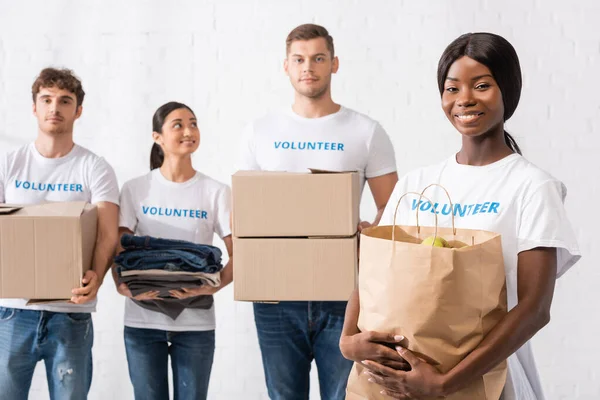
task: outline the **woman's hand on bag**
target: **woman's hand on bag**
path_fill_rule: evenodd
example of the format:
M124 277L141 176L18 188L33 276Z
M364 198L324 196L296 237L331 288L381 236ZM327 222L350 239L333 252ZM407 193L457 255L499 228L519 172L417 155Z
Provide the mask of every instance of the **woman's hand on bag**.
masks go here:
M161 299L157 296L161 293L158 291L151 291L140 294L134 297L131 292L126 283L122 283L117 286L117 291L122 295L129 298L140 301L149 300L157 300Z
M367 331L352 335L341 336L340 344L340 348L345 358L358 362L365 360L374 360L379 363L395 370L408 370L411 366L400 356L398 352L392 349L400 343L404 338L403 336L396 336L389 334L371 331Z
M366 360L361 363L368 369L364 373L369 376L369 381L379 385L384 388L381 393L396 399L413 399L425 397L438 397L442 398L448 395L444 390L445 376L434 367L416 356L407 349L401 347L397 347L397 353L410 364L411 369L408 371L399 371L388 367L372 360Z
M174 297L181 300L193 297L204 295L212 295L216 293L221 287L214 287L207 285L203 285L195 288L183 288L180 290L170 290L169 293Z

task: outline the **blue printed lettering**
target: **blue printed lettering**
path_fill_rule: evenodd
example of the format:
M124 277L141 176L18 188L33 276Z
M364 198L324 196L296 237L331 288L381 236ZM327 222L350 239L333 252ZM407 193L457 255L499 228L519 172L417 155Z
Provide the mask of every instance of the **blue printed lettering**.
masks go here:
M477 214L477 212L478 214L481 208L481 204L476 204L474 209L473 211L473 215Z
M57 185L53 184L47 184L47 190L50 191L55 191L55 186Z
M70 186L70 191L76 191L76 186L77 185L73 184L68 185Z
M480 212L482 213L486 213L488 210L488 205L491 203L489 202L484 202L482 206Z
M449 215L451 212L451 206L448 204L444 204L443 208L442 209L442 215Z
M152 215L156 215L158 211L156 207L151 207L150 210L150 214Z
M299 145L298 149L301 150L305 150L306 148L307 143L305 142L301 142L303 143L299 143Z
M165 211L165 215L168 216L172 216L173 214L173 209L168 209L168 207Z
M164 214L162 212L162 207L160 208L158 208L158 216L163 216Z
M143 215L144 213L145 215L148 214L149 208L150 207L142 206Z
M83 192L82 186L81 184L77 184L76 187L77 187L77 191L79 192Z
M15 180L16 189L17 188L19 188L20 187L22 183L21 181Z
M281 142L274 142L275 148L276 149L277 149L281 146Z
M426 211L430 209L431 207L431 203L426 201L423 201L420 207L421 212L422 211Z
M411 210L414 210L412 211L416 210L417 206L417 200L415 199L413 199L412 203Z
M26 189L30 189L31 185L30 182L27 181L23 183L23 188Z
M290 145L290 143L288 142L283 142L282 144L282 148L285 149L289 149Z
M460 204L455 204L454 207L454 215L459 215L460 217L464 217L465 215L466 210L467 206L465 206L462 209Z
M338 143L338 145L337 150L340 151L344 151L344 144L340 143Z
M296 150L297 148L295 146L295 142L292 142L291 144L291 148L292 150Z
M328 142L324 144L324 150L330 150L330 143Z
M207 213L206 211L202 211L201 216L202 219L208 219Z
M174 216L181 217L182 211L178 209L175 209L174 212Z
M493 213L492 212L497 214L498 212L498 208L500 204L501 203L493 202L492 202L490 206L489 213Z

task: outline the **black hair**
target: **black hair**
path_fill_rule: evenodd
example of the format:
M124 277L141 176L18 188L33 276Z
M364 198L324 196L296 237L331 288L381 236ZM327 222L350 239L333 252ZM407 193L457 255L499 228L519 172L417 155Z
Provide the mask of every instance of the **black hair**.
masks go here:
M522 78L519 60L514 47L505 39L498 35L490 33L468 33L462 35L455 40L445 49L438 63L437 78L440 95L443 94L445 81L449 70L452 64L461 57L466 56L486 66L491 72L498 85L501 92L504 106L504 113L503 120L507 121L513 114L517 107L520 98L522 85ZM520 148L513 137L504 129L505 141L512 151L522 155Z
M185 108L191 112L195 116L193 110L185 104L176 102L168 102L157 109L152 118L152 126L153 132L162 133L162 129L166 119L170 113L176 110ZM150 161L150 169L153 170L162 166L164 159L164 153L161 147L156 143L154 143L151 148Z

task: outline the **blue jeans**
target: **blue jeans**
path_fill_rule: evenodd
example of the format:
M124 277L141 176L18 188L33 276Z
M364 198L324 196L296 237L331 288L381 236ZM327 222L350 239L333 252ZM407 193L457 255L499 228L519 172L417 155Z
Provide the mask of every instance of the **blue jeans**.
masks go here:
M44 360L48 384L51 400L73 400L86 399L90 388L92 377L92 361L93 327L91 313L59 313L44 311L24 310L0 307L0 400L26 400L28 395L37 361Z
M215 273L221 269L221 250L217 247L178 240L162 239L146 236L138 236L126 234L121 237L121 246L126 250L118 255L114 261L123 270L165 269L175 271L179 271Z
M207 395L215 347L215 330L174 332L152 329L131 328L126 326L124 330L125 344L130 378L134 388L135 400L160 400L169 399L168 368L168 357L171 356L175 400L207 399Z
M339 342L343 325L346 302L282 302L278 304L254 303L254 314L269 397L273 400L304 400L309 398L310 370L313 357L317 366L321 400L343 400L349 374L353 363L343 357L339 349Z

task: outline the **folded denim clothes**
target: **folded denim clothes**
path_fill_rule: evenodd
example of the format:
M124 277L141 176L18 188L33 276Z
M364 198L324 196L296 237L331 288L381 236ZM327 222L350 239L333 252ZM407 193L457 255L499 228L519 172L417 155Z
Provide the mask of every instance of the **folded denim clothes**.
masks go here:
M137 236L126 234L121 237L121 245L125 250L116 257L114 262L124 270L164 269L174 271L180 271L214 273L222 270L221 259L222 253L217 247L176 240L154 238L149 236Z
M213 246L197 244L185 241L155 238L148 236L137 236L126 234L121 237L121 244L124 249L115 259L120 283L126 283L133 296L152 291L159 291L159 299L155 300L142 301L134 300L135 303L147 309L168 315L171 319L176 319L185 308L211 309L214 300L212 296L198 296L181 300L171 296L170 290L180 290L184 288L196 288L206 284L215 287L220 284L220 272L223 267L221 263L221 250Z

